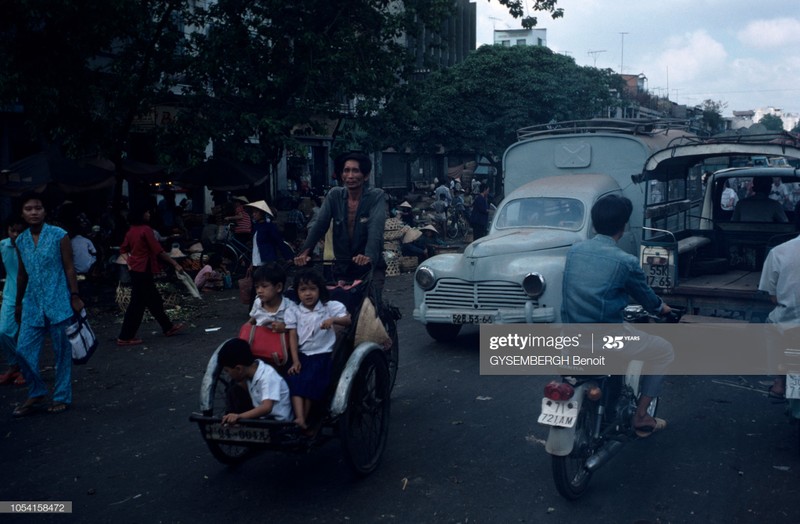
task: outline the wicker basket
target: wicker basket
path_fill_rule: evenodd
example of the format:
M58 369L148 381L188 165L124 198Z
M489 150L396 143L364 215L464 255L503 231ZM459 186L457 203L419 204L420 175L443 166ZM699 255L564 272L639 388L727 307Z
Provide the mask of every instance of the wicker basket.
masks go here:
M386 276L396 276L400 275L400 271L399 258L394 257L387 261Z
M181 305L181 297L180 293L175 292L175 288L171 284L158 282L156 286L162 298L165 309L171 309ZM131 287L126 285L118 284L115 297L115 302L123 315L126 311L131 301Z
M115 297L115 301L120 310L124 315L130 303L131 295L131 286L125 286L120 283L117 287Z
M399 257L401 253L400 241L392 241L388 242L384 242L384 252L392 253L395 257Z
M418 258L415 256L401 256L399 259L399 264L401 272L409 272L413 271L417 268L418 264Z

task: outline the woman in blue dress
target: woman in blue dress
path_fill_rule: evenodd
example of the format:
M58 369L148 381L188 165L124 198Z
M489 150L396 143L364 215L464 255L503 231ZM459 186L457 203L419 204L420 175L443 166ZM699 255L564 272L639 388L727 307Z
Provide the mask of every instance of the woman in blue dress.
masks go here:
M84 305L78 294L77 277L74 268L70 239L63 229L45 223L46 213L41 197L35 193L21 197L22 217L29 228L19 236L16 243L20 257L15 316L20 325L17 349L18 362L29 388L28 399L14 410L13 415L17 417L25 416L47 405L47 388L39 372L39 358L45 334L49 333L55 355L55 384L51 403L47 409L51 413L61 413L72 403L71 380L71 346L66 334L66 329L74 315L82 310Z

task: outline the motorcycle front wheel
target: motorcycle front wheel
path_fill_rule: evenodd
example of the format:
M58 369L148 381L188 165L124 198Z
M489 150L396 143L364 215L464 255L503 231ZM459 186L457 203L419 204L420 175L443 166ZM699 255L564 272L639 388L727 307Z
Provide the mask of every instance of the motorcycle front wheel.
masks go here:
M573 448L568 456L552 456L552 471L555 485L560 495L569 500L576 500L584 494L593 473L585 467L586 460L594 454L595 450L593 443L592 432L596 422L597 412L597 406L592 402L584 402L581 406L575 430L575 440Z

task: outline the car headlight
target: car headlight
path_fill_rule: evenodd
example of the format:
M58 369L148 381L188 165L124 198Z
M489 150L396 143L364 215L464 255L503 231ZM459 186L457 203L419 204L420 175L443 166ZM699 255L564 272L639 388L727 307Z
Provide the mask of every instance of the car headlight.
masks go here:
M415 278L417 285L425 291L429 290L434 287L435 281L435 277L432 269L425 266L420 266L417 270L415 274Z
M545 278L540 273L531 273L526 275L522 283L523 289L527 295L533 298L538 298L543 294L546 288Z

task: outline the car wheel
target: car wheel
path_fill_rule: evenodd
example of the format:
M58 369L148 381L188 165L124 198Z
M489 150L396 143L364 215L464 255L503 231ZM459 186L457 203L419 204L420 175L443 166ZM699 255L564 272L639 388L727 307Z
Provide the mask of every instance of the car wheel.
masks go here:
M436 324L430 323L425 326L428 333L434 340L441 342L445 342L453 340L457 336L461 329L461 325L453 324Z

